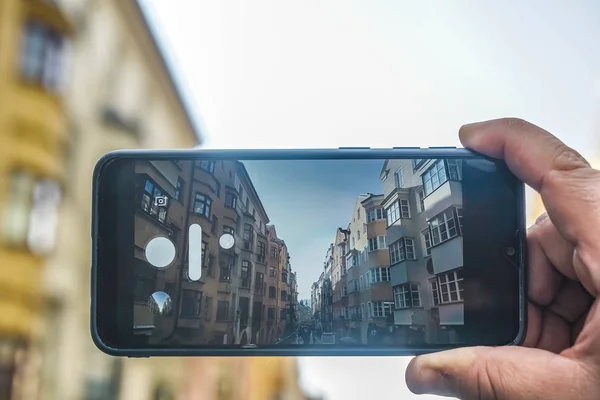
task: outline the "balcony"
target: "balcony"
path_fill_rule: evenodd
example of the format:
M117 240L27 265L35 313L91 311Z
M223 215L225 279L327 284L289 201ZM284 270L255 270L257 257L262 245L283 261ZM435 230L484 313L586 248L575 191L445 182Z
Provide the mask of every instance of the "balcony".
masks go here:
M392 286L403 284L409 281L408 275L408 271L407 260L394 265L390 268L391 278L391 282Z
M426 260L420 259L418 260L406 260L393 265L390 269L391 277L391 285L394 286L410 282L415 282L426 283L429 276L426 267Z
M439 314L440 325L464 325L464 302L459 302L457 303L446 304L438 306Z
M434 274L438 274L444 272L463 266L463 240L462 236L457 236L436 246L431 249L431 257L433 264L433 270Z
M390 259L389 252L388 248L382 248L384 249L379 249L368 253L368 257L366 261L360 264L361 270L364 268L369 268L383 266L388 266L390 263Z
M462 186L461 182L455 181L447 181L436 189L424 199L425 213L427 220L437 215L449 207L454 205L458 206L462 206L463 202L462 191Z
M397 325L411 326L412 325L419 326L423 326L427 325L429 319L427 310L411 308L405 308L407 309L394 310L394 324Z

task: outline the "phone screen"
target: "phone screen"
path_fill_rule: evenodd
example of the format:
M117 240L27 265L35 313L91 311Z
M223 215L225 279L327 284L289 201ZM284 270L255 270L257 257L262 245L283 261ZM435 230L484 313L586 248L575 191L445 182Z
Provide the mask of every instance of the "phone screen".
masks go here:
M101 244L114 250L98 262L97 316L105 340L120 348L229 348L233 347L286 348L376 347L381 348L428 348L510 344L522 329L520 273L523 249L518 237L523 221L521 205L522 186L503 164L477 157L422 159L369 158L341 159L235 159L212 156L204 158L127 157L111 162L102 175L99 215Z

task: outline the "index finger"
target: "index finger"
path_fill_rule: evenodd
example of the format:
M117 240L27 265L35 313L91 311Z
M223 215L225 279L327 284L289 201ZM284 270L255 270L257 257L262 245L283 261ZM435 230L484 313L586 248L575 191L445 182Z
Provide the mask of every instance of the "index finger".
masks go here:
M589 168L590 164L575 150L567 146L555 136L541 128L521 119L511 118L500 119L465 125L459 131L460 139L464 146L491 157L505 160L510 170L519 178L538 192L542 190L543 183L549 172L554 171L570 171L580 168Z

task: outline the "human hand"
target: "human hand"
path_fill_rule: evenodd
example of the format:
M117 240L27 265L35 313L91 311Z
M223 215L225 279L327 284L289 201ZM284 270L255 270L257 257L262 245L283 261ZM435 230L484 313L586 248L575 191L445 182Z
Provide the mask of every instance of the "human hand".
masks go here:
M600 309L598 297L600 290L600 171L593 169L581 155L544 130L527 122L516 119L502 119L463 126L460 131L460 138L464 146L491 157L504 159L513 173L524 182L540 193L547 211L528 231L528 327L524 346L482 347L468 347L415 357L407 367L406 380L411 391L418 394L428 393L456 397L466 400L476 399L513 400L525 399L538 400L600 399Z

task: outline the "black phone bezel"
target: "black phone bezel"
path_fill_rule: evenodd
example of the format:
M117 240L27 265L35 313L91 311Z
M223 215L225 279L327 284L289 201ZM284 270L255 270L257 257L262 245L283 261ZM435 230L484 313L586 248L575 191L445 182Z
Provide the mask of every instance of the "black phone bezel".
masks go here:
M93 175L92 232L91 308L91 335L96 346L108 355L135 357L168 356L409 356L456 348L456 345L401 348L397 347L293 347L265 348L261 347L209 348L130 348L115 346L105 339L103 332L109 329L119 330L118 326L105 328L117 319L115 311L123 305L117 303L117 296L111 296L111 290L102 290L110 285L110 277L104 275L100 261L109 266L111 257L117 262L119 251L115 243L131 237L133 242L133 233L114 226L128 212L119 205L119 196L115 194L115 182L107 182L112 178L119 179L119 164L134 159L209 159L272 160L367 159L456 158L465 159L482 158L504 166L514 183L517 202L514 206L518 217L516 239L518 249L516 262L518 271L518 331L516 337L505 345L521 345L524 341L527 328L526 220L525 185L509 172L503 161L490 158L467 149L457 148L397 148L389 149L342 148L338 149L285 149L263 150L122 150L110 152L97 162ZM111 251L106 252L100 239L113 241ZM121 233L118 235L100 235L101 231ZM111 214L111 210L121 210Z

